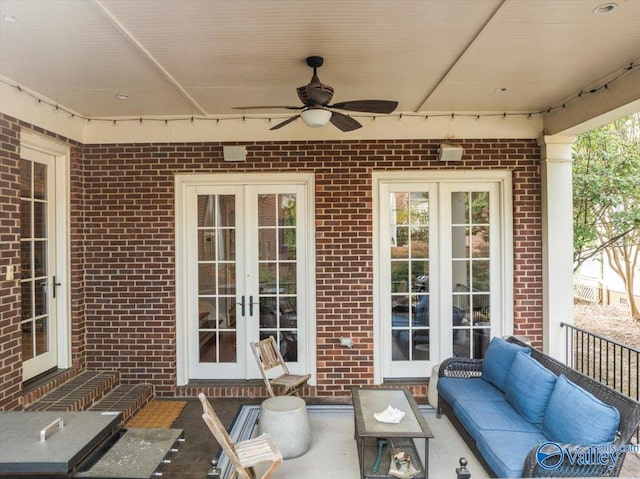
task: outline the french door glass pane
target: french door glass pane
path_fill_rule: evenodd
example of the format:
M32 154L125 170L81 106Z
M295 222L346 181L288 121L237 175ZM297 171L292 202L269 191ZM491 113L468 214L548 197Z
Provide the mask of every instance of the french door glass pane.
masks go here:
M48 242L45 240L33 240L33 265L35 269L35 277L45 277L47 273L47 260Z
M32 201L29 199L22 198L20 204L20 213L21 221L20 226L21 234L21 238L25 239L32 238L32 226L33 222L32 215Z
M389 199L391 205L389 223L391 227L390 276L391 286L391 315L392 361L405 361L429 360L430 325L429 320L429 214L429 196L427 192L392 192Z
M21 276L26 277L31 277L33 273L32 270L32 261L31 243L25 241L21 243Z
M23 198L32 198L32 179L31 175L32 169L32 162L22 159L20 161L20 196Z
M454 307L453 336L453 349L455 355L461 357L482 358L490 340L491 319L490 314L490 247L489 229L490 213L488 192L476 192L458 191L451 194L452 219L451 231L452 271L452 299ZM456 320L456 308L459 312Z
M39 200L46 200L47 196L46 188L47 176L47 169L46 165L39 163L33 163L33 195L34 199Z
M260 313L259 330L260 340L271 336L275 338L286 361L295 362L298 356L298 323L299 319L297 289L298 274L296 261L297 213L297 199L295 194L274 194L258 194L258 240L259 308Z
M46 209L47 205L40 201L34 201L33 206L34 210L33 215L33 237L39 239L46 238Z
M21 283L21 301L22 319L23 321L28 320L33 318L34 311L33 290L33 280L23 280Z
M199 195L197 200L198 210L198 321L199 355L200 362L220 363L236 362L236 307L235 303L236 285L236 269L235 258L236 238L235 215L235 195Z
M35 349L34 342L34 332L33 330L34 326L33 322L22 322L21 326L22 336L22 360L25 361L33 358Z
M48 203L47 180L47 165L20 159L20 211L21 221L20 225L21 239L21 302L22 360L27 361L50 351L49 336L48 271L48 235L47 213Z
M36 355L39 355L45 353L49 350L48 337L48 321L43 317L36 320L36 333L35 337Z

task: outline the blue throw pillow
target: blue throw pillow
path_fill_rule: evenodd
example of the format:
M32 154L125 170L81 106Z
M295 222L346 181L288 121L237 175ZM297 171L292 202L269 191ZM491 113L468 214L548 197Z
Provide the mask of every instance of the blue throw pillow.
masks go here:
M516 354L521 350L526 354L530 355L530 348L517 345L510 343L498 337L494 337L490 343L484 357L482 369L482 377L504 392L506 387L507 378Z
M608 443L614 440L620 421L619 411L614 407L604 403L587 391L568 380L564 375L560 375L552 392L544 418L543 427L543 434L552 441L572 444L595 445Z
M558 377L530 356L518 351L516 355L507 379L505 394L507 400L521 416L530 422L540 427L542 426L548 403Z

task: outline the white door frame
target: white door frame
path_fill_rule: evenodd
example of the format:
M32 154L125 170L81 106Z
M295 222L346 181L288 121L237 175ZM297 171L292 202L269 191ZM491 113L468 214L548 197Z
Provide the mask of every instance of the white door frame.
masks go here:
M55 270L50 272L51 276L55 275L57 281L61 285L57 287L55 301L50 302L56 316L57 367L62 368L70 368L72 363L71 352L71 309L69 295L70 289L70 245L69 202L70 194L69 171L70 148L69 147L28 131L22 130L20 136L21 149L32 150L53 157L53 167L50 174L54 175L53 189L50 193L55 210L52 217L55 225Z
M498 335L508 335L513 333L513 215L512 192L512 173L507 170L452 170L446 171L420 170L418 171L377 171L372 173L373 201L373 222L374 306L374 384L383 384L384 378L385 362L383 344L385 324L383 320L383 293L388 279L382 274L383 268L381 253L381 234L384 223L380 217L381 202L388 200L381 197L381 184L386 183L412 183L439 184L452 183L458 184L483 182L497 184L499 197L498 202L499 209L498 220L501 225L500 238L499 264L497 270L500 277L500 288L497 292L499 297L491 300L500 302L496 306L502 312L495 330ZM452 352L452 346L449 335L443 334L440 330L438 348L441 358L433 358L432 362L444 358ZM443 294L432 281L431 294L439 295L441 309L451 311L451 297L442 298ZM437 276L441 276L441 268L445 268L449 265L442 265L440 259L431 257L431 269ZM423 376L428 377L432 371L426 369ZM437 242L442 243L443 239L439 237Z
M308 286L305 292L307 299L305 312L307 333L304 338L299 338L306 349L306 363L299 366L312 374L310 384L315 384L316 368L315 261L315 183L313 173L219 173L207 174L190 173L175 175L175 217L176 233L175 237L176 259L176 351L177 385L187 385L190 379L188 342L188 308L189 292L187 288L187 265L186 236L187 232L184 227L190 212L186 203L187 189L194 186L239 185L295 184L304 185L307 193L305 211L301 213L307 218L306 239L306 250L307 265L305 282Z

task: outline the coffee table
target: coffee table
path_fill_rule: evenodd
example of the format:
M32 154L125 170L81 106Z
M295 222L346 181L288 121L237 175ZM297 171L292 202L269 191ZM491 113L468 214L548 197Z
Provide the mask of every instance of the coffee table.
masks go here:
M359 457L360 475L362 479L389 478L388 474L391 457L391 447L409 453L413 466L420 472L414 478L428 478L429 444L429 439L434 437L413 396L406 389L352 388L352 396L354 409L355 435ZM389 405L404 412L404 416L400 423L394 424L379 422L374 418L374 413L384 411ZM383 451L381 463L376 473L371 472L378 453L377 438L386 440L387 444ZM424 438L425 444L425 464L423 465L417 453L415 442L415 438Z

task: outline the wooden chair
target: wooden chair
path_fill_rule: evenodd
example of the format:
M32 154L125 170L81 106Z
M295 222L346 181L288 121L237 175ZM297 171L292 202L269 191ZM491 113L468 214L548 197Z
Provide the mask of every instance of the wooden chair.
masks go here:
M257 342L251 342L251 346L258 364L269 394L271 397L275 397L274 387L279 389L280 395L299 395L299 391L307 382L311 376L310 374L302 375L291 374L278 348L275 340L272 335L267 338ZM282 374L272 379L268 378L267 372L275 368L280 368Z
M257 464L267 462L271 464L260 479L270 479L275 471L282 463L283 457L269 434L263 434L255 438L234 443L206 397L202 392L198 396L202 404L203 410L202 418L205 422L222 448L235 470L230 479L256 479L254 468Z

